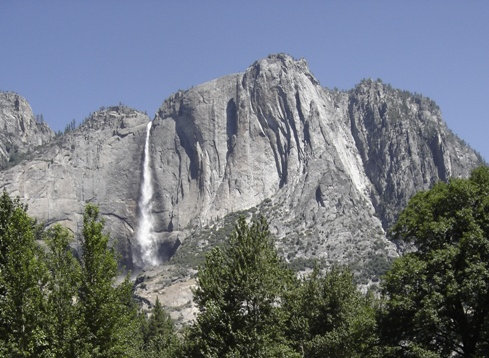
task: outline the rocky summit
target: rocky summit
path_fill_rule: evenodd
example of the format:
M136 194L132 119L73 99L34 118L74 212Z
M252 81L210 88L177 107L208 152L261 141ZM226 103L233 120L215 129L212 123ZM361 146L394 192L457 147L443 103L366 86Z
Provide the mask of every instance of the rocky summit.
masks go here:
M29 153L29 151L48 142L54 137L54 133L43 120L41 116L35 117L29 104L24 98L15 93L9 92L0 92L0 168L4 168L8 166L13 166Z
M415 192L431 187L435 182L453 177L466 177L473 168L483 163L483 159L447 128L437 105L426 97L393 88L379 80L363 80L351 91L331 90L321 86L304 61L280 53L257 61L242 73L227 76L176 93L164 101L154 118L148 137L148 179L151 186L151 232L155 242L153 248L161 266L144 268L137 240L140 197L148 116L123 106L111 107L95 112L76 130L55 137L38 122L28 134L21 130L21 118L33 118L30 109L19 95L2 94L0 105L0 123L18 123L0 140L3 151L13 142L30 152L30 156L0 171L0 185L13 195L19 195L29 206L30 213L48 225L61 221L75 232L79 227L84 204L91 201L99 205L115 244L121 253L125 266L134 270L147 269L138 280L137 293L153 301L158 295L163 302L178 309L189 308L191 276L209 248L220 243L230 231L237 217L262 214L267 217L279 251L299 271L318 262L326 266L338 263L352 265L362 283L375 281L400 249L386 234L400 211ZM175 295L175 287L184 287L187 294Z

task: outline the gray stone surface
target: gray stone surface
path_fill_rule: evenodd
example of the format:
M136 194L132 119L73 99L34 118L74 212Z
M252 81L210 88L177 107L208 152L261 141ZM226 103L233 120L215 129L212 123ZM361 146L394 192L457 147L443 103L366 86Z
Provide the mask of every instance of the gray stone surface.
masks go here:
M338 263L349 264L358 272L363 281L374 279L399 252L385 233L413 193L453 176L467 176L474 167L483 163L482 159L447 128L435 103L425 97L394 89L379 81L364 80L352 90L345 92L326 89L315 79L304 61L280 54L270 56L254 63L243 73L226 76L174 94L163 103L155 117L150 134L151 171L154 190L153 213L161 260L171 263L146 272L138 283L137 294L153 301L156 296L174 308L173 316L188 320L194 308L189 297L194 269L209 248L223 241L238 215L266 215L280 253L299 269L304 269L315 260L327 265ZM110 107L94 114L81 127L34 150L30 159L0 172L0 186L26 200L32 215L49 224L61 222L77 233L80 227L83 207L86 202L97 203L107 221L107 227L129 269L138 253L134 235L137 228L138 204L147 115L125 107ZM0 103L2 117L12 113L12 100ZM172 282L185 289L184 300L179 300ZM186 313L178 313L182 306Z
M365 80L349 93L324 89L310 72L304 60L296 60L286 55L273 55L255 63L243 73L224 77L175 94L163 103L153 124L152 147L155 183L158 195L155 206L162 241L170 233L182 242L180 257L187 251L187 258L181 260L191 263L189 252L204 251L215 243L206 237L222 227L223 217L237 211L261 213L268 217L279 248L290 261L321 259L328 264L339 262L365 268L381 254L386 259L396 255L396 248L386 237L386 231L407 201L414 193L450 176L467 176L471 169L481 163L480 158L449 131L443 122L438 107L429 99L394 89L379 82ZM188 228L210 228L210 230L193 230L190 235Z
M452 176L456 177L467 176L471 168L481 164L481 158L470 148L447 128L442 119L440 110L436 104L428 98L395 89L379 81L364 80L349 93L349 115L351 122L351 129L364 164L365 171L371 183L371 198L378 214L386 228L392 225L399 211L405 206L412 195L422 189L428 189L437 181L445 181Z
M108 108L93 114L77 129L54 139L46 145L38 148L31 154L32 158L6 170L0 171L0 186L13 195L19 195L28 205L29 213L47 225L62 223L75 233L79 233L85 204L89 202L96 203L106 221L106 228L121 253L125 266L131 267L133 251L136 247L133 242L133 238L137 223L137 204L141 171L140 165L144 140L145 126L150 119L143 113L122 106Z
M36 120L31 108L26 100L18 94L11 92L4 92L0 91L0 167L11 166L25 158L27 153L33 150L35 147L40 146L50 141L54 136L54 132L48 127L46 123Z

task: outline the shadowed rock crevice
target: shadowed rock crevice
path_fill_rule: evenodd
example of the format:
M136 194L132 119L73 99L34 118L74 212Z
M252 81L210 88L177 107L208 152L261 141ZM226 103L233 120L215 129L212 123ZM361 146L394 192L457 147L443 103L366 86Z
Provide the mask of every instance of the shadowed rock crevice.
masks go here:
M315 195L317 203L323 207L325 207L325 205L324 201L322 197L323 196L320 185L319 187L318 185Z
M161 242L158 248L158 255L157 255L161 261L162 262L166 262L174 255L181 243L179 239L176 239L174 242L170 241L165 241Z
M436 169L437 167L438 177L443 181L447 181L449 174L446 167L445 168L444 151L443 144L441 139L438 134L437 136L433 136L429 144L429 147L431 151Z
M227 151L228 155L232 152L235 144L236 139L235 137L238 132L238 117L236 104L234 99L230 99L227 104L226 111L226 123L227 145Z
M190 161L189 169L190 179L198 179L200 170L200 159L196 147L197 139L194 126L191 120L192 117L185 117L182 113L183 119L176 120L176 132L179 139L179 147L183 148L186 154Z

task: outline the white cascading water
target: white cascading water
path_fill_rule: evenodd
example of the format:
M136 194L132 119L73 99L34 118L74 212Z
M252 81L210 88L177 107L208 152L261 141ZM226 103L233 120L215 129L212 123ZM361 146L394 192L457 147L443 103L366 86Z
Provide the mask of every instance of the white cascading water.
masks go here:
M137 236L137 241L140 247L142 263L146 266L153 266L159 264L156 252L156 246L153 229L152 204L153 190L151 176L149 146L150 133L152 122L150 121L147 126L145 145L144 149L143 174L141 188L141 196L139 201L140 215Z

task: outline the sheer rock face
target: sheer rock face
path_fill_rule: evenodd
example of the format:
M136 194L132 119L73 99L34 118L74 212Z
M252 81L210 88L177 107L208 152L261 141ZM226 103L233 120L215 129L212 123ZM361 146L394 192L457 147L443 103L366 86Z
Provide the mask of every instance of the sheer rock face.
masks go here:
M54 136L54 132L43 122L36 121L31 108L27 101L16 93L0 91L0 167L4 167L8 165L12 165L28 152L36 147L44 144L50 141Z
M220 219L232 212L245 210L260 211L269 217L273 233L278 237L277 245L291 260L301 258L323 258L330 262L346 262L364 264L368 253L372 258L380 252L395 256L395 247L386 238L385 231L413 194L451 176L467 176L472 168L482 163L481 159L450 132L442 121L439 109L431 100L394 89L377 81L364 81L350 92L331 91L321 87L302 60L297 61L286 55L274 55L255 63L243 73L224 77L176 94L164 102L155 119L151 139L157 197L155 211L158 215L158 230L164 234L171 232L190 242L200 235L188 236L188 228L219 225ZM207 243L205 239L191 246L205 249Z
M440 109L434 102L420 95L413 95L405 91L395 90L379 81L365 80L349 93L349 116L351 123L351 130L362 159L366 173L371 183L371 197L378 216L386 228L391 226L400 210L405 207L410 197L420 190L427 189L440 180L445 181L452 177L467 176L471 168L481 164L481 158L447 128L441 117Z
M366 267L378 264L377 257L396 256L396 248L386 237L386 231L412 194L450 176L467 176L482 160L447 129L435 104L429 99L394 89L377 81L363 81L349 93L322 88L303 60L297 61L286 55L274 55L256 62L243 73L226 76L175 94L165 101L155 116L150 135L152 181L154 190L153 211L156 231L159 235L161 258L165 260L174 255L184 262L183 257L204 251L217 242L211 238L235 212L262 213L268 217L280 251L290 262L317 259L331 263L340 262ZM121 251L126 266L130 267L137 246L134 241L138 212L138 203L147 115L123 107L113 107L96 113L78 129L55 139L35 152L32 158L0 173L0 184L13 194L22 196L29 205L30 213L49 224L60 221L75 231L80 227L84 202L96 202L107 221L107 228Z
M369 237L385 241L384 232L369 198L370 183L364 171L362 160L351 133L348 115L347 97L343 95L338 105L334 95L323 89L309 71L304 61L296 61L286 55L276 55L257 62L244 73L222 78L174 95L163 104L155 120L152 134L155 171L155 185L161 189L157 210L161 214L160 231L181 230L189 226L211 224L231 212L258 206L266 199L271 199L272 212L268 213L273 231L279 238L279 245L287 253L306 256L315 255L333 260L343 260L360 241L366 244ZM307 243L310 250L299 249Z
M146 114L124 107L112 107L93 114L77 129L55 138L51 142L32 153L31 158L7 170L0 172L0 183L12 195L19 195L28 205L29 213L47 225L61 223L76 233L81 233L83 211L86 203L92 202L97 204L106 222L106 230L116 242L126 266L131 267L134 244L133 238L137 223L137 206L140 182L142 151L144 144L145 127L149 119Z

